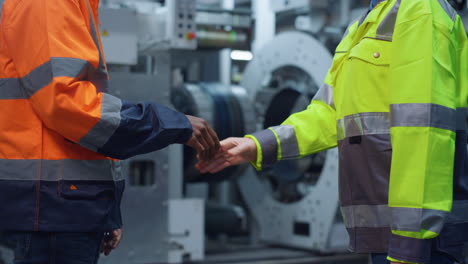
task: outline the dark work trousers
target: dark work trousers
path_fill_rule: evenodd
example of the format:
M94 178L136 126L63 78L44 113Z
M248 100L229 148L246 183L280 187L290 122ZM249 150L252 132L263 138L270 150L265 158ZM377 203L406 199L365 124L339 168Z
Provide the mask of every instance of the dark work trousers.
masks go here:
M434 252L433 253L431 257L431 264L455 264L456 262L448 256L442 253ZM371 254L369 257L369 264L388 264L391 262L387 260L387 254Z
M10 232L5 234L9 240L13 241L14 245L14 253L15 257L14 264L96 264L98 260L100 247L103 237L103 233L60 233L38 232Z

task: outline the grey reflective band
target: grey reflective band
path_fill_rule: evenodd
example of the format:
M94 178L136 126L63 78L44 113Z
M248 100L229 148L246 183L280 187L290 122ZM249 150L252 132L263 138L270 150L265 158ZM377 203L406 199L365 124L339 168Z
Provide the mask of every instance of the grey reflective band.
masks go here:
M98 35L96 31L96 24L93 17L93 12L91 8L90 7L88 0L85 0L87 7L89 15L89 20L91 32L92 37L99 54L99 61L98 72L107 75L106 67L104 61L104 56L103 56L100 44Z
M256 138L260 144L262 153L262 168L264 168L272 166L277 160L277 155L278 147L276 137L274 133L270 129L266 129L266 130L259 131L251 135Z
M385 204L386 205L355 205L351 206L341 207L341 211L344 219L345 224L347 228L372 228L389 227L391 223L391 212L389 207Z
M88 72L91 71L92 65L88 62L84 60L75 58L54 57L50 59L52 74L53 77L70 77L74 78L81 79L85 78Z
M466 107L462 107L464 108L457 108L456 113L456 124L457 122L456 130L467 131L467 125L468 112Z
M294 127L289 125L280 125L282 126L271 127L270 129L274 131L277 135L280 143L281 149L281 159L291 159L299 157L300 155L297 139Z
M415 232L419 232L423 229L439 234L443 227L445 218L448 214L448 212L436 210L416 208L392 207L392 230Z
M441 105L433 104L413 103L415 104L391 104L391 127L431 127L455 131L457 123L456 118L456 110Z
M28 99L37 92L51 83L53 78L58 77L66 77L75 78L81 80L86 78L88 73L95 71L94 67L88 62L84 60L73 58L52 57L49 61L39 66L24 77L20 78L8 78L0 79L0 99Z
M395 28L397 15L400 7L401 1L402 0L396 0L394 5L378 27L376 34L376 37L383 40L392 41L393 35Z
M453 22L454 20L455 22L457 13L456 12L449 3L445 0L438 0L439 2L439 3L443 9L451 19Z
M332 87L327 84L324 84L318 91L315 95L312 100L315 100L320 101L330 106L334 109L335 109L333 94L333 90Z
M376 205L356 205L341 207L341 211L347 228L375 228L388 227L392 226L394 230L419 232L424 229L439 233L444 222L452 224L464 223L468 223L468 200L453 200L452 210L450 213L437 210L414 208L388 207L388 204Z
M51 61L49 61L31 71L28 75L20 79L21 84L24 89L26 96L25 100L30 97L36 93L36 92L45 87L51 83L53 78Z
M337 121L337 139L342 140L349 137L358 136L377 134L390 134L390 114L385 112L371 112L369 113L361 113L347 116Z
M120 161L104 160L72 160L68 159L60 160L26 160L0 159L0 180L13 180L20 181L31 180L54 181L65 180L88 181L118 181L124 179L121 167Z
M80 138L79 144L91 150L96 151L104 145L114 133L120 124L121 118L120 112L122 107L122 101L118 98L108 94L102 92L101 114L100 119L96 125L81 139Z
M11 99L23 99L27 98L23 91L20 84L20 80L16 78L3 78L5 79L0 79L0 99L6 99L4 100Z

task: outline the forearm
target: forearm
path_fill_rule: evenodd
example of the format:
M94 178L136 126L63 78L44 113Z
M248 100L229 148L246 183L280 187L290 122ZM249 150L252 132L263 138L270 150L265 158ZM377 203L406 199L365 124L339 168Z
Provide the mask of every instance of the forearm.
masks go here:
M265 168L271 166L279 160L292 159L298 158L324 150L335 147L337 143L336 136L336 128L335 111L330 106L318 101L313 101L306 110L292 115L279 126L269 128L247 136L255 141L257 148L257 158L253 165L258 169Z

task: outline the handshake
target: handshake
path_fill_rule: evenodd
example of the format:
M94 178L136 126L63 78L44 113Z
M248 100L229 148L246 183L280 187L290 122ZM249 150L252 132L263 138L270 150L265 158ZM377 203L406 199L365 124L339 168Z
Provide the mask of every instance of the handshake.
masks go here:
M204 119L192 116L187 116L187 117L192 125L193 134L186 144L197 151L197 157L199 161L196 165L196 168L202 173L215 173L220 171L227 167L257 160L257 147L254 141L249 138L228 138L220 142L216 133L208 124Z

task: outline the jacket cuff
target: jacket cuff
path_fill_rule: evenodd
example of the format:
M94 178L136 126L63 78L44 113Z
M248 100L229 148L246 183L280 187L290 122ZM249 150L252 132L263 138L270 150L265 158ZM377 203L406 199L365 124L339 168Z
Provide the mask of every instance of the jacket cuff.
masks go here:
M262 151L261 146L258 140L254 136L250 135L246 135L243 137L251 139L256 143L257 159L254 161L250 162L253 167L258 171L262 170L262 162L263 158L262 155Z
M412 263L429 264L431 259L431 251L432 239L419 239L392 234L390 237L388 255L389 259L397 260L403 263Z
M278 156L277 158L278 152L278 143L276 135L269 129L258 131L251 135L245 136L254 140L257 146L257 161L253 162L254 167L258 170L270 167L277 162Z
M392 257L387 257L387 261L388 260L392 262L400 263L411 264L418 264L420 263L410 262L404 261L391 258Z

